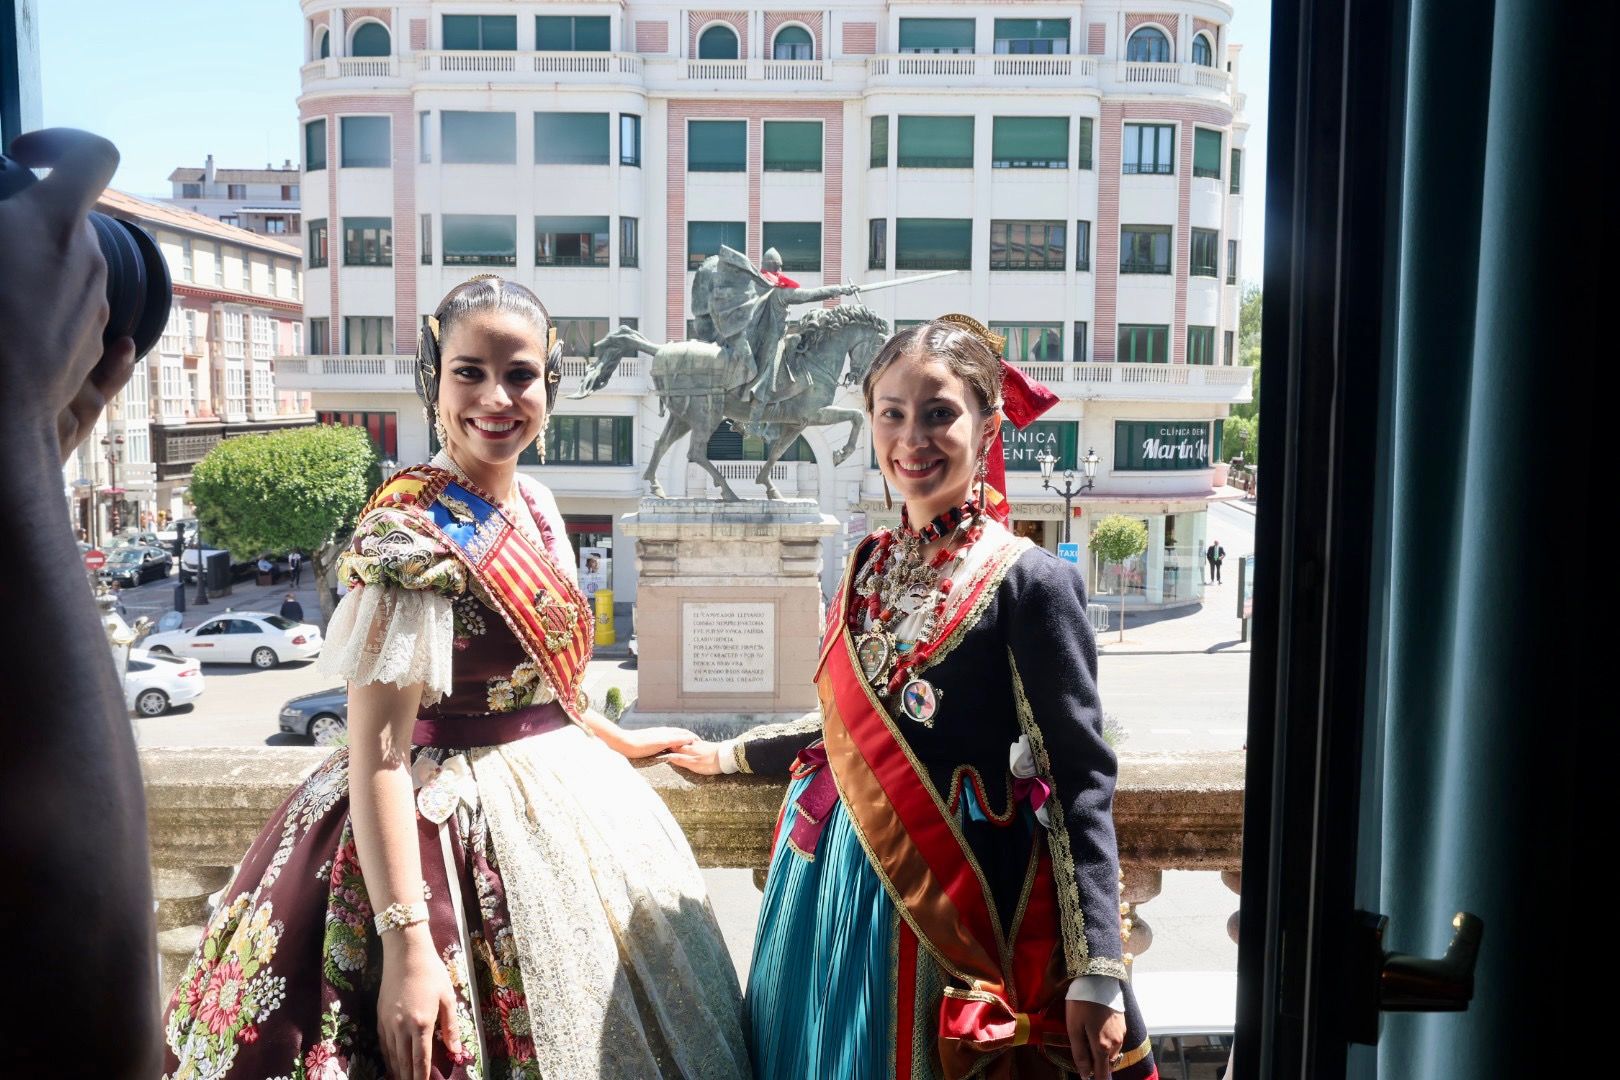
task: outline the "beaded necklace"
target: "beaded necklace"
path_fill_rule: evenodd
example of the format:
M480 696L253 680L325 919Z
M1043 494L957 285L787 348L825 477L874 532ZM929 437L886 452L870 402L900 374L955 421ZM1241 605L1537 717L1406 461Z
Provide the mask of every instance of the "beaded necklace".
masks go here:
M913 530L903 510L901 528L880 534L875 551L857 579L854 589L863 602L853 605L849 617L850 630L858 632L856 650L863 676L880 694L891 697L905 689L907 703L913 696L914 671L933 651L953 583L951 575L974 542L982 535L983 508L974 499L943 513L919 530ZM892 629L898 621L926 606L927 615L916 641L908 647L897 639ZM932 703L926 710L914 709L903 703L903 712L930 726L937 703L937 690L924 686ZM934 540L945 540L939 550L925 559L921 549Z

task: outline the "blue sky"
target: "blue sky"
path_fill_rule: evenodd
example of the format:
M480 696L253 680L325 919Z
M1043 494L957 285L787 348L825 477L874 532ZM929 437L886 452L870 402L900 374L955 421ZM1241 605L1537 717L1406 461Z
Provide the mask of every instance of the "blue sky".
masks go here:
M169 195L168 174L178 166L200 166L210 152L219 166L254 168L298 159L296 102L302 58L301 15L295 0L166 0L161 4L113 0L51 0L38 6L44 122L49 126L74 126L102 133L119 145L123 159L113 185L138 195ZM1244 279L1258 280L1263 229L1266 86L1271 0L1237 0L1229 39L1244 45L1239 89L1247 94L1249 160L1245 163Z

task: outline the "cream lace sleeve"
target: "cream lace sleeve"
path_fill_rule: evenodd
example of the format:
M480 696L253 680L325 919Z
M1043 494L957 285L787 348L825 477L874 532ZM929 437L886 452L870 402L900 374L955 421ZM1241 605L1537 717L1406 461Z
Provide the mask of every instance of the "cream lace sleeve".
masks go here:
M380 583L353 588L340 600L329 625L317 669L355 684L387 682L401 686L422 683L422 705L432 705L449 694L451 687L451 661L453 650L453 602L436 592Z

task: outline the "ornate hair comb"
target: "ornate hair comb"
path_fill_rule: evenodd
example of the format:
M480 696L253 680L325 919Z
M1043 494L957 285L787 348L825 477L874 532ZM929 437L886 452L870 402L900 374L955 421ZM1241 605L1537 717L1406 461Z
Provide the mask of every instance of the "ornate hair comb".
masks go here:
M1003 356L1006 344L1006 338L991 331L983 324L969 315L958 313L950 313L938 317L933 321L949 323L971 333L977 338L998 358Z

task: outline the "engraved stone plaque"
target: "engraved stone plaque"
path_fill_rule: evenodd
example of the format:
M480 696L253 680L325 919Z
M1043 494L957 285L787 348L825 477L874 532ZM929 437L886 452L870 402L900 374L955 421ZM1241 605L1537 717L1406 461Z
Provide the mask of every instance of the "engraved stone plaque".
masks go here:
M775 692L776 646L775 603L763 602L688 602L682 605L682 692L768 694Z

